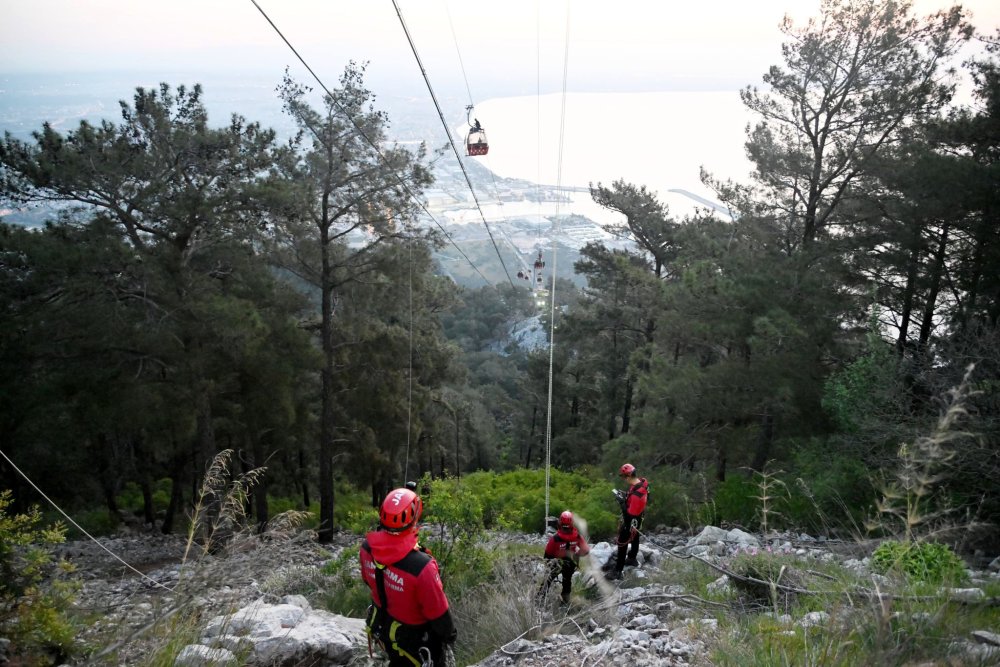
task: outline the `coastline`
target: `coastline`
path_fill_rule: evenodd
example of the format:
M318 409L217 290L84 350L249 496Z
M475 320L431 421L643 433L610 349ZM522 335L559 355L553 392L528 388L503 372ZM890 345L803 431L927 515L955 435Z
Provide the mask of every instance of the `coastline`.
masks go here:
M487 131L491 145L488 156L472 158L500 177L522 179L537 183L586 188L593 182L608 185L618 179L649 188L668 206L672 215L683 217L704 205L676 190L683 190L712 202L718 202L715 194L701 183L699 174L702 167L717 177L744 181L751 168L743 149L744 129L751 118L741 103L738 91L672 92L643 93L567 93L564 125L562 121L562 95L556 94L487 99L477 105L475 113ZM653 122L637 122L633 119L657 119Z

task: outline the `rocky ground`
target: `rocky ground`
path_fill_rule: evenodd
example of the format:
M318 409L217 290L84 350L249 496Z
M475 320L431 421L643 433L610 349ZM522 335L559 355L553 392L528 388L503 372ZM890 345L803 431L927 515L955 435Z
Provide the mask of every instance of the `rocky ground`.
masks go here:
M346 547L357 548L357 536L342 534L333 544L319 547L312 533L304 532L288 539L265 541L254 539L239 540L222 556L201 554L196 546L185 556L186 538L152 532L99 539L99 544L89 541L74 541L61 546L58 553L74 565L83 585L78 598L78 609L92 616L93 624L79 638L81 643L104 648L89 659L95 663L111 653L117 654L117 665L143 667L162 642L148 629L153 622L177 619L182 624L208 621L213 615L233 611L264 597L269 586L280 587L277 581L282 577L306 577L314 575L322 565ZM131 567L112 557L112 552Z
M306 582L346 549L345 557L354 555L359 538L344 533L331 544L320 547L309 531L276 539L237 538L223 557L185 551L184 537L142 533L67 543L58 553L74 564L83 583L78 605L93 621L79 640L86 645L103 647L78 664L146 665L164 646L163 632L151 631L153 624L174 623L187 646L178 665L235 664L250 662L233 655L250 655L287 665L371 665L359 619L346 619L314 608L301 596L288 594L287 582ZM542 626L501 646L477 665L481 667L542 667L566 665L663 665L700 667L711 664L705 642L716 628L712 604L676 586L658 583L657 569L674 558L702 558L709 560L733 549L763 544L760 538L740 531L708 527L698 536L682 535L678 529L658 531L645 539L638 568L629 568L623 582L607 582L596 568L611 556L611 545L594 544L591 569L580 574L574 585L574 601L568 608L550 604ZM863 569L870 545L818 540L808 536L769 536L770 544L806 558L838 561L846 567ZM989 648L991 628L984 628L985 638L965 638L968 648L1000 663L1000 649ZM999 558L986 570L973 574L979 583L1000 580ZM522 541L542 547L544 540L539 536L519 536ZM819 616L793 623L824 622ZM277 643L289 651L278 658ZM715 585L727 586L724 576Z

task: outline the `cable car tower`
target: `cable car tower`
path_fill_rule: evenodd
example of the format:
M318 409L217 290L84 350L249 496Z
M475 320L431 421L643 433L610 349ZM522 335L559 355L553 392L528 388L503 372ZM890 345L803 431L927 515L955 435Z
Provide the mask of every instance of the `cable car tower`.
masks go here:
M467 114L467 122L470 128L467 134L466 138L467 156L482 156L488 153L489 147L486 135L479 121L471 116L474 107L471 104L466 106Z

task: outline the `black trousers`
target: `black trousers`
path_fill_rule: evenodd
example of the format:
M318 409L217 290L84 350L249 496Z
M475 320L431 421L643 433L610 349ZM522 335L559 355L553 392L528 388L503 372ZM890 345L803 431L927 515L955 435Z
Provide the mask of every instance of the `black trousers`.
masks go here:
M615 570L619 572L623 570L626 558L636 559L639 551L640 533L643 516L636 516L626 515L622 518L617 539L618 550L615 565Z
M543 597L553 581L562 574L562 587L561 596L564 602L568 600L571 592L572 578L577 566L574 560L567 558L563 558L559 559L547 556L547 566L549 571L546 579L539 593Z
M369 607L367 625L372 636L376 639L388 656L390 667L418 667L429 657L433 665L445 665L444 644L430 629L427 624L416 626L402 624L382 614L374 605Z

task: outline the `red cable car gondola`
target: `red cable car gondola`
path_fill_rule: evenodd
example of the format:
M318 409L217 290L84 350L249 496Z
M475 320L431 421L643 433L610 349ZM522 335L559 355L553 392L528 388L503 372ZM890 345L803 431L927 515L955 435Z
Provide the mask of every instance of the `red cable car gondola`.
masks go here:
M471 113L474 107L471 105L467 105L467 119L470 129L466 136L467 156L479 156L488 154L489 147L486 135L478 119L471 119Z
M537 257L534 263L534 272L538 289L543 288L543 278L541 269L545 267L545 263L542 258L542 251L539 249Z

